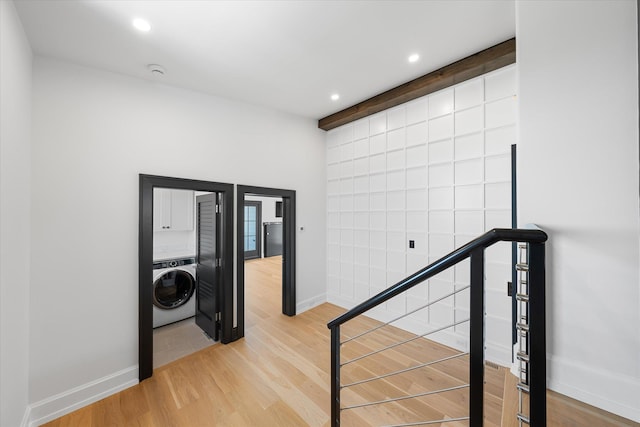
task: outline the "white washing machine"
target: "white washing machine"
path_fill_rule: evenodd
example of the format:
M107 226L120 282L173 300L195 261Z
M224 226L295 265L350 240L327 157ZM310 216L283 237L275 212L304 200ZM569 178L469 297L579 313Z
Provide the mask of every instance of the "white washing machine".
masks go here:
M195 258L181 258L153 262L153 328L159 327L195 316L196 270Z

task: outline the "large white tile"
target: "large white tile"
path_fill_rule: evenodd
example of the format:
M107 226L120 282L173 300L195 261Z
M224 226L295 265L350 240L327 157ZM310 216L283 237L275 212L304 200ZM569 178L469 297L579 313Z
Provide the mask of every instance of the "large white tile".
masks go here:
M404 148L405 146L406 131L404 127L399 129L394 130L387 133L387 150L392 150Z
M428 103L426 98L423 97L416 100L407 103L406 110L406 120L407 124L413 124L418 122L425 121L428 117Z
M435 141L444 139L452 137L454 128L453 123L453 115L447 115L441 117L429 120L428 125L429 132L428 137L429 141Z
M387 152L387 170L392 170L403 169L405 166L405 154L404 150L396 150L398 151Z
M453 235L449 234L439 234L429 233L429 254L430 256L438 258L443 256L454 250L454 240Z
M427 122L422 122L408 126L407 125L406 132L406 145L409 146L415 145L422 144L426 143L428 138L428 127Z
M340 213L340 227L343 228L349 228L353 227L353 213L349 212L344 212Z
M355 140L366 138L369 136L369 118L363 118L353 123L354 131L353 135Z
M419 145L413 146L406 149L406 167L422 166L427 164L428 157L426 144Z
M443 302L432 305L429 309L430 313L430 323L434 326L443 326L450 325L454 323L454 311L452 306ZM432 337L437 341L437 334L433 334ZM431 302L434 298L430 298Z
M428 101L429 117L432 118L441 116L452 112L454 107L454 92L453 87L449 89L445 89L434 93L428 96Z
M481 131L477 133L474 133L463 136L459 136L455 138L454 145L455 159L458 160L481 157L484 153L483 145L483 135Z
M516 67L513 65L493 72L485 77L485 89L486 93L485 97L486 101L490 101L514 95L516 94Z
M353 230L349 229L344 229L340 231L340 241L341 245L346 246L353 246L354 234Z
M370 228L373 230L386 230L386 214L383 212L371 212L370 215Z
M383 263L374 264L372 255L372 258L370 272L370 294L374 295L387 287L386 280L386 262L383 258ZM382 252L383 256L385 253L383 250Z
M453 293L454 287L452 282L448 281L440 280L436 278L431 281L429 288L429 297L430 301L434 301L437 299L442 298ZM440 304L445 305L450 307L454 305L454 296L450 296L435 304Z
M404 231L406 228L406 215L404 211L399 211L395 212L387 212L387 231Z
M428 216L428 220L429 226L428 230L432 233L454 233L454 220L453 211L431 211Z
M455 205L456 209L483 209L483 185L466 185L464 186L456 186L455 191Z
M347 177L352 177L353 175L353 161L346 161L340 163L340 177L344 178Z
M340 193L343 194L352 194L353 192L353 178L344 178L340 180Z
M371 155L382 153L386 151L386 134L379 134L381 135L376 135L369 138L369 151Z
M426 211L428 207L428 199L427 192L423 190L407 190L406 205L407 210L416 211L414 210Z
M494 183L485 185L485 205L487 209L511 209L511 183Z
M369 129L370 135L375 135L386 132L387 129L386 124L386 114L387 113L384 112L374 115L369 118Z
M384 270L386 267L386 248L381 249L370 249L370 265L375 268L382 269ZM384 277L384 272L383 275Z
M387 234L387 251L403 252L404 254L405 248L405 233L396 231L388 231ZM404 270L404 258L402 262L402 267L395 268L396 270L400 269Z
M355 158L367 156L369 155L369 141L368 137L363 139L357 140L353 143L354 145L354 156Z
M481 79L473 79L467 82L458 85L454 88L455 94L455 109L458 110L465 109L482 104L484 100L484 89L483 80Z
M512 125L516 123L516 110L517 106L515 97L504 98L504 99L485 104L485 112L486 116L485 120L486 128L493 128L503 126Z
M370 210L375 211L386 210L386 192L371 192L370 195Z
M371 230L370 233L370 248L375 249L386 250L386 231L381 231Z
M327 215L327 226L330 227L334 227L336 228L340 226L340 214L337 212L329 212Z
M405 126L406 120L405 108L404 104L399 106L391 109L387 111L387 129L388 131L400 128Z
M369 230L354 230L354 247L355 245L354 251L355 261L362 264L364 263L368 263L368 248L370 244L369 237ZM366 252L366 256L364 255Z
M328 147L335 147L339 146L340 142L339 135L340 132L340 128L335 128L333 129L328 131L327 134L326 140Z
M342 272L349 267L347 266L353 263L353 246L340 245L340 250L341 270L341 277L346 277Z
M406 185L407 189L411 189L426 188L427 184L427 167L415 167L417 168L406 169Z
M351 278L347 279L345 278L341 278L340 281L340 294L342 297L349 298L353 298L354 292L352 274L351 273Z
M511 259L511 248L512 250L511 242L499 242L486 249L485 254L485 258L486 262L508 263Z
M476 236L481 235L484 231L484 210L478 210L476 211L455 211L455 232Z
M428 160L430 164L444 162L453 160L453 140L445 140L443 141L429 143L428 148Z
M455 113L455 135L462 135L480 131L484 125L483 109L482 106L475 107Z
M354 193L361 193L368 192L369 190L369 177L370 176L367 175L363 176L357 176L353 179L354 187L353 185ZM368 161L367 164L368 166Z
M386 174L382 173L376 173L378 174L373 174L369 176L370 182L370 191L372 192L376 192L385 191L386 189Z
M496 129L487 130L485 133L485 151L486 155L492 155L510 153L511 147L512 144L516 144L516 130L515 125Z
M469 160L459 161L455 163L455 181L456 185L463 184L474 184L483 182L484 175L483 172L483 160L478 158Z
M372 155L369 159L369 169L371 173L381 172L386 170L386 156L383 152L382 154Z
M340 209L340 197L338 196L329 196L327 199L327 210L330 212L338 212Z
M367 286L362 286L363 293L366 292L365 298L368 296L369 273L368 260L366 265L358 265L354 266L354 281L358 288L360 284L364 284Z
M338 180L329 180L327 183L327 191L328 195L335 195L340 193L340 181Z
M485 180L488 182L507 181L511 181L511 157L509 153L501 156L494 156L485 158Z
M392 211L396 211L400 210L404 211L405 207L405 191L387 191L387 210Z
M352 160L354 156L354 146L352 142L348 142L340 146L340 159L341 161Z
M354 210L357 211L368 211L369 209L369 195L367 194L357 194L353 196L354 198Z
M426 211L410 211L406 213L406 228L408 232L426 232L428 229L428 216Z
M362 157L364 158L359 158L355 160L354 159L353 165L354 163L354 175L365 175L369 173L369 158L367 157Z
M386 177L387 175L387 190L403 190L405 187L405 174L404 170L396 170L398 171L387 172Z
M454 205L453 196L453 188L449 187L445 187L441 188L429 188L429 209L435 210L446 209L453 209Z
M453 165L450 163L439 164L430 166L428 170L429 175L428 179L429 187L452 186L454 177L453 169Z
M329 271L330 274L339 274L340 246L339 244L328 244L328 250L329 252L327 257L328 261Z
M353 225L355 229L361 229L368 230L369 226L369 216L370 216L369 212L354 212L353 217Z
M328 229L327 232L327 242L330 244L335 244L340 242L340 230L334 229Z
M401 279L404 277L406 263L404 249L403 244L404 240L402 235L402 239L398 238L399 241L394 240L393 244L388 243L387 254L387 268L393 271L402 273L402 277L398 278ZM397 248L399 249L391 249L391 247Z
M485 232L494 228L511 228L511 213L510 209L498 210L493 210L487 209L485 212Z
M410 251L407 254L407 265L406 270L409 275L420 270L429 265L428 261L427 256L421 253L414 253ZM427 287L423 285L418 285L411 290L417 290L417 292L411 294L418 294L426 296L426 291Z
M336 179L340 177L340 164L329 164L327 168L327 178L330 179Z
M343 195L341 196L340 197L340 210L343 212L348 211L352 211L353 209L353 196L351 195Z

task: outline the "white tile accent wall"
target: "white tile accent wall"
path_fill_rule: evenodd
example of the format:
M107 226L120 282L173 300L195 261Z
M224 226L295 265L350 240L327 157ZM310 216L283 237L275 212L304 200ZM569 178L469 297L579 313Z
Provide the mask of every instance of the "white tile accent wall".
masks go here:
M327 208L328 244L327 285L329 301L348 308L354 306L492 228L511 226L511 181L510 146L515 143L516 107L515 64L330 131L327 136ZM510 364L510 299L506 294L507 283L510 279L510 245L505 243L486 251L487 302L487 357L499 363ZM467 261L375 309L372 316L384 321L405 313L469 284L469 265ZM410 315L397 324L417 333L465 319L469 314L469 292L464 291L433 306ZM468 346L468 324L461 324L435 336L441 342L462 349ZM415 248L409 249L409 240L415 241Z

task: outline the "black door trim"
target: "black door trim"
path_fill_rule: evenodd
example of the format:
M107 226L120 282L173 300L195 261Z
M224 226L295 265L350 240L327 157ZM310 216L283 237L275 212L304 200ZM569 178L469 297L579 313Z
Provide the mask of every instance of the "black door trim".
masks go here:
M283 280L282 297L282 313L293 317L296 313L296 285L295 281L296 229L296 191L262 187L237 185L237 197L236 202L237 224L244 224L244 195L252 195L278 197L283 198L283 269L282 276ZM237 278L238 324L233 339L244 337L244 262L240 262L244 257L244 228L239 225L236 229L237 251Z
M222 239L221 246L222 270L221 274L223 285L221 292L221 343L232 342L233 316L233 229L234 185L230 184L188 179L139 174L139 181L139 323L139 380L141 381L152 376L153 368L153 324L152 295L153 233L153 191L154 187L191 190L223 193L223 203L224 231L218 236Z

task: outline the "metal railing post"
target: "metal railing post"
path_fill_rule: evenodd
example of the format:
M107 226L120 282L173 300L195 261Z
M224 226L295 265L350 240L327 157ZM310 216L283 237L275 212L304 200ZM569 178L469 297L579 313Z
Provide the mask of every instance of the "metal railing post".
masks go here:
M528 279L529 297L529 325L530 331L529 378L530 394L529 413L531 426L546 427L546 323L545 318L546 314L545 305L545 243L529 243L528 254L529 275Z
M337 427L340 425L340 326L336 325L331 328L331 427Z
M469 381L470 385L469 398L469 427L482 427L483 423L484 383L484 342L485 338L484 317L485 308L484 283L484 248L477 248L472 251L470 255L470 346L470 368Z

